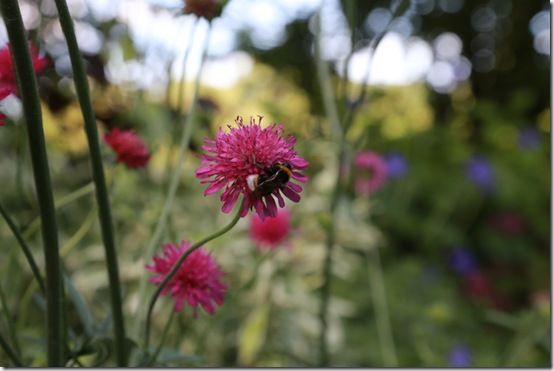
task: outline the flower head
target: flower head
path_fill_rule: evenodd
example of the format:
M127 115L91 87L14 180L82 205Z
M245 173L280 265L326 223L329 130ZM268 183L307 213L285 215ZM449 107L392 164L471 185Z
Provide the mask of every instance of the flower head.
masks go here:
M170 294L175 300L175 311L181 311L186 303L193 309L194 316L196 316L199 305L209 314L213 314L217 305L222 305L227 287L221 280L223 273L212 256L205 252L202 248L198 248L187 257L177 272L160 293L166 295ZM161 283L177 261L191 246L190 242L182 241L180 245L168 244L163 246L163 256L154 256L152 264L146 265L146 269L157 274L148 280L157 285Z
M485 157L481 156L474 156L466 165L466 174L469 180L477 186L484 191L490 191L493 189L495 182L495 177L493 168L489 161Z
M449 367L470 367L472 360L470 348L462 344L458 344L451 348L449 355Z
M407 173L408 169L408 163L406 159L402 154L396 152L392 152L385 155L385 159L387 167L388 176L392 178L397 178L401 177Z
M104 141L117 153L117 161L123 163L131 168L140 168L145 166L150 157L148 149L142 140L134 131L128 130L120 130L119 128L115 128L104 135Z
M8 44L0 49L0 101L11 94L18 95L18 91L15 70L13 67L13 62L11 56L10 45ZM33 45L30 45L30 52L34 69L36 73L41 72L48 64L48 60L44 57L39 57L37 48ZM3 120L7 117L4 114L0 113L0 127L4 124Z
M185 0L184 14L195 14L196 16L205 18L209 20L219 15L221 11L227 0Z
M471 273L477 269L477 262L474 256L471 251L465 248L461 247L457 247L452 250L449 255L449 263L454 271L461 275L465 275Z
M289 234L291 228L290 223L291 216L289 211L285 209L280 209L275 217L268 217L264 219L255 214L252 217L250 223L250 238L262 249L273 249L283 242Z
M282 124L261 128L261 116L257 123L251 117L249 125L244 124L242 118L238 117L236 121L237 127L229 127L229 132L219 131L215 140L205 139L203 149L206 153L201 158L201 166L196 172L196 176L202 183L209 184L204 193L205 196L224 190L219 199L223 202L221 210L225 213L229 213L241 194L245 197L240 216L244 217L250 209L255 209L256 213L263 219L267 216L277 216L277 209L276 198L279 206L283 208L285 204L282 194L295 203L299 201L302 187L292 181L307 182L307 177L298 171L308 166L308 162L297 154L294 148L296 141L294 137L283 137L283 128Z
M365 195L371 194L379 190L386 183L388 175L387 164L382 156L372 151L367 151L365 152L361 152L357 154L354 160L355 164L359 171L355 181L355 188L357 193Z

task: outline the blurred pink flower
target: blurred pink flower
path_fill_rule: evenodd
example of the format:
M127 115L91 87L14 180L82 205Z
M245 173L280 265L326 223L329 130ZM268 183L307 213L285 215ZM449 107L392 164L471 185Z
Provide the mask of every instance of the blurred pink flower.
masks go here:
M495 215L491 220L491 226L497 231L507 235L516 236L521 235L525 230L525 225L524 221L519 214L512 212L503 212Z
M117 155L117 161L123 163L131 168L140 168L145 166L150 157L148 149L140 137L133 130L120 130L119 128L115 128L104 135L104 140L114 151Z
M286 205L281 193L294 202L299 202L302 187L291 180L306 182L308 178L297 170L307 168L308 162L297 154L294 148L296 141L293 136L283 138L283 126L275 124L265 128L261 127L261 116L257 123L251 117L249 125L245 125L241 117L237 117L236 121L237 127L229 127L230 131L226 133L222 130L218 132L215 140L205 139L203 149L206 153L201 158L201 166L196 172L196 176L203 183L210 184L204 192L205 196L213 194L223 189L220 199L223 203L221 210L225 213L230 212L242 193L245 201L240 216L244 217L252 208L263 219L267 216L276 216L278 210L275 197L281 209ZM258 188L252 188L252 177L268 178L270 170L274 168L276 164L286 164L290 174L290 181L280 182L274 182L266 187L263 191Z
M213 314L217 306L222 305L227 287L221 280L223 274L213 257L202 249L198 248L187 257L177 272L160 293L164 295L171 294L175 300L175 311L181 311L186 303L192 308L195 317L199 305L208 313ZM169 244L163 245L163 256L155 256L152 264L146 265L146 269L157 274L148 280L158 286L170 271L179 258L190 248L191 244L183 240L180 245Z
M291 227L290 223L291 219L291 213L286 209L280 209L275 217L268 217L262 220L257 214L252 215L250 223L250 236L260 249L274 249L284 241L289 234Z
M384 158L377 153L372 151L364 151L366 152L361 152L356 155L354 162L358 170L355 181L355 189L357 193L364 195L369 195L379 190L386 183L388 175L387 164Z
M13 65L10 49L10 45L8 43L0 49L0 100L2 100L11 94L18 95L16 75ZM30 51L32 61L35 72L38 73L42 71L48 64L47 58L39 56L37 48L31 44ZM5 125L3 120L7 117L0 112L0 126Z

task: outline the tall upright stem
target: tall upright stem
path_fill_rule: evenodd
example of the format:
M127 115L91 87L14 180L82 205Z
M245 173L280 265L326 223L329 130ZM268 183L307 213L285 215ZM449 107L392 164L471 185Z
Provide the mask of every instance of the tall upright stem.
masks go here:
M112 217L102 161L95 116L91 102L88 83L83 62L76 38L73 23L67 4L64 0L55 0L59 16L61 27L67 42L77 94L83 115L85 128L91 159L93 181L95 186L102 237L104 245L108 273L111 307L114 324L115 350L118 366L127 366L127 353L125 347L125 330L121 295L119 274Z
M162 233L166 227L169 215L172 208L178 187L183 165L185 159L192 134L196 123L194 119L195 112L198 100L200 81L203 63L206 55L207 47L210 35L210 32L208 28L203 52L200 63L201 66L195 81L192 103L185 122L180 144L177 162L172 171L169 187L163 207L155 229L143 255L148 260L153 254L160 241ZM147 278L142 276L139 286L139 296L138 317L142 319L143 313L144 303L146 299L146 292ZM134 332L138 335L141 323L137 320Z
M48 366L63 366L62 306L61 295L62 285L60 267L57 227L52 188L42 122L42 116L35 74L20 10L17 0L1 0L0 6L10 42L19 88L26 123L35 184L42 223L42 236L44 248L46 280L47 317L46 321L47 339L47 360Z
M326 115L330 122L334 139L338 142L338 147L337 176L334 188L331 196L329 208L330 219L327 229L325 257L323 267L323 284L321 290L321 297L319 314L320 324L319 351L319 366L328 366L329 362L329 355L327 338L328 328L328 311L330 292L332 280L332 261L333 249L336 239L336 211L341 191L341 183L340 174L341 166L344 160L345 150L345 143L343 130L338 115L328 69L322 57L321 44L321 11L316 16L316 39L315 43L316 55L316 60L319 82L323 97L323 101Z

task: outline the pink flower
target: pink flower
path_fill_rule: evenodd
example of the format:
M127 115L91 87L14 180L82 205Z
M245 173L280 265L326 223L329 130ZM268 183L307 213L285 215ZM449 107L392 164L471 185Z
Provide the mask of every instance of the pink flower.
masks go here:
M115 128L104 135L104 141L117 153L117 161L123 163L131 168L140 168L145 166L150 157L147 147L140 137L133 130L120 130L119 128Z
M278 210L275 197L281 209L286 205L281 193L294 202L299 202L302 187L291 180L306 182L308 178L297 170L307 168L308 162L297 154L294 148L296 141L294 137L283 138L283 126L275 124L266 128L261 128L261 116L257 123L251 117L249 125L245 125L241 117L237 117L236 121L237 127L229 127L230 131L226 133L221 129L214 140L205 139L203 148L206 153L201 158L202 165L196 172L196 176L203 183L210 184L204 192L205 196L213 194L223 189L220 199L223 203L221 210L225 213L230 212L241 194L245 197L240 216L244 217L252 208L263 219L267 216L276 216Z
M213 314L217 306L222 305L227 287L221 280L223 273L213 257L202 249L198 248L187 257L177 272L162 290L161 295L171 294L175 300L175 311L181 311L186 303L192 308L194 316L196 316L199 305L209 314ZM157 274L148 280L158 286L170 271L179 258L190 248L191 244L187 241L182 241L180 245L168 244L163 246L164 254L153 258L153 264L146 265L146 269Z
M277 215L274 217L268 217L264 219L255 214L252 217L250 223L250 238L262 249L273 249L283 242L289 234L291 228L290 223L291 216L289 210L283 209L278 211Z
M11 94L18 95L18 91L15 71L13 65L10 49L10 45L6 44L3 48L0 49L0 100L2 100ZM46 58L38 56L38 49L32 44L30 47L31 58L35 72L39 73L48 65L48 61ZM4 125L4 120L6 116L0 113L0 126Z
M355 181L355 189L357 193L364 195L369 195L379 190L386 182L388 177L387 164L383 157L372 151L368 151L364 152L361 152L357 154L354 161L355 165L358 169L358 174Z

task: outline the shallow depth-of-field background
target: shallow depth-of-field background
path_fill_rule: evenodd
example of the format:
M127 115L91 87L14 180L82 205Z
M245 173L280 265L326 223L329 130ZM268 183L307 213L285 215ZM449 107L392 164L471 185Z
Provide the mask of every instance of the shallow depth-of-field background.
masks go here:
M338 201L328 324L330 366L469 367L514 366L543 367L550 366L550 13L546 1L479 0L352 1L339 1L231 0L212 24L194 131L163 242L196 241L225 224L232 216L221 213L219 196L203 197L204 187L195 176L203 141L239 116L264 116L264 123L280 122L297 140L296 150L311 163L300 203L287 202L293 224L284 244L272 250L259 249L250 237L250 215L232 230L207 246L221 266L229 289L224 304L211 316L201 310L195 319L190 310L176 313L157 363L170 366L309 366L318 365L320 327L319 308L330 198L337 174L336 149L319 84L314 53L315 12L321 7L323 65L329 67L331 86L341 114L354 101L364 81L370 82L365 97L346 136L349 144L342 173L343 191ZM140 344L140 331L137 327L139 278L148 275L144 253L164 204L171 169L190 102L208 21L181 14L182 1L78 0L68 1L86 63L100 133L115 127L135 130L146 143L152 155L146 168L135 170L116 163L114 153L102 142L116 231L124 305L129 337ZM111 324L104 257L81 114L74 90L67 51L52 0L19 1L30 36L52 63L38 76L65 272L82 297L80 302L69 294L67 321L75 340L83 333L86 320L93 321L95 345L110 350ZM44 364L44 303L15 239L2 219L0 223L1 332L36 365ZM17 222L43 269L38 211L26 137L18 98L11 98L0 106L12 119L0 129L0 203ZM162 296L154 314L153 342L158 343L174 302ZM355 166L356 154L370 151L386 165L386 175ZM356 180L383 177L369 195L355 191ZM388 31L370 59L367 43L387 27ZM346 59L350 78L348 90L343 83ZM91 366L97 356L80 359ZM8 41L2 26L0 43ZM0 365L9 363L0 352ZM184 69L187 83L179 84Z

